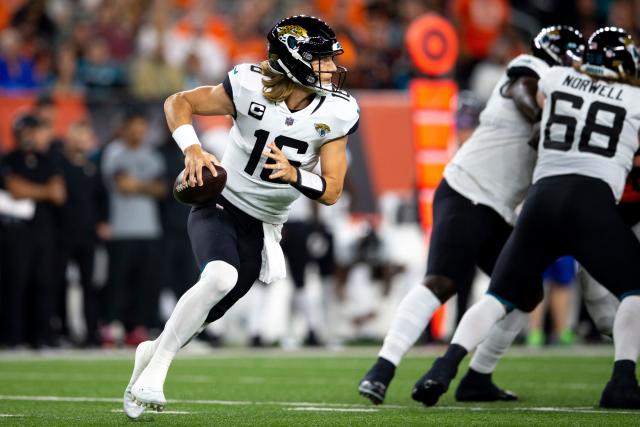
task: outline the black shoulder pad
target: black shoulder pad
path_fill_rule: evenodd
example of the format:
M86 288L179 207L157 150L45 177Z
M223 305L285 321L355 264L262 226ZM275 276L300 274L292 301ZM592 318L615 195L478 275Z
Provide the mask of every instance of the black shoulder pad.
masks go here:
M539 75L532 69L528 67L520 66L517 66L507 69L507 73L506 73L509 78L515 78L523 76L527 76L532 77L539 78Z

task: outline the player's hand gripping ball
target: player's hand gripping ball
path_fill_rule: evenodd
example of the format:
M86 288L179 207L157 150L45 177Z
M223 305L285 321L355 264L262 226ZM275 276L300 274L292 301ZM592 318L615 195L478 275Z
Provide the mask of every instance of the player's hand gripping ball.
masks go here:
M214 165L218 175L214 177L210 170L206 167L202 167L202 176L203 186L196 185L192 187L185 183L184 178L185 169L178 175L173 186L173 194L175 199L179 202L186 205L197 206L210 202L216 198L222 191L226 183L227 175L226 171L222 166Z

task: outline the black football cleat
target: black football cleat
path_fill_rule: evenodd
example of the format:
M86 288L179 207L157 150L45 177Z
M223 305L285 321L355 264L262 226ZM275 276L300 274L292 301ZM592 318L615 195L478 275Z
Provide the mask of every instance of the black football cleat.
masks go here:
M635 378L631 380L617 380L613 379L608 382L601 396L599 406L603 408L616 409L640 409L640 389Z
M422 403L426 406L434 406L438 401L441 395L442 395L447 391L448 387L436 380L430 379L425 379L421 378L412 390L412 399Z
M518 400L518 396L514 393L510 391L502 389L497 386L492 382L490 374L485 375L477 373L471 369L460 382L456 390L455 397L458 402L483 402L506 401L514 401Z
M373 404L378 405L383 403L385 398L387 387L384 383L379 381L371 380L364 378L360 383L358 388L359 394L365 397L370 400Z
M358 388L359 394L370 400L373 404L378 405L383 403L385 398L386 392L393 377L394 376L396 367L386 359L379 357L375 364L371 368L360 382Z
M430 370L417 381L412 391L412 399L422 403L426 406L434 406L442 395L448 390L450 383L457 373L457 367L450 363L447 359L441 357L436 359Z

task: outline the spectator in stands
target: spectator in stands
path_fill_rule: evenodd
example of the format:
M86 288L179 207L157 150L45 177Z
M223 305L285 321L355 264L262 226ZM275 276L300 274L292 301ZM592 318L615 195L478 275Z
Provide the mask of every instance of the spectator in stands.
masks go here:
M158 201L164 197L167 190L163 158L145 141L147 134L147 118L139 111L133 110L128 112L124 121L121 138L111 142L102 153L102 172L109 195L111 240L109 244L109 285L108 321L122 321L128 334L125 343L134 346L147 339L147 329L157 321L159 281L154 274L159 268L159 243L162 233Z
M32 43L36 37L39 41L49 45L55 40L57 33L55 22L47 15L46 0L29 0L17 10L15 12L11 20L11 25L15 28L19 30L23 38Z
M77 63L76 52L72 45L68 44L60 47L55 53L53 61L53 67L44 85L46 91L54 96L74 96L83 95L85 90L84 85L79 76L77 70Z
M188 90L207 84L207 79L204 73L201 61L199 56L192 52L187 57L184 64L185 78L184 90Z
M168 62L178 66L183 67L189 55L196 55L199 59L204 77L209 81L221 81L228 70L229 65L229 47L232 43L232 33L224 16L216 12L213 5L206 1L199 1L194 7L173 26L169 28L164 45Z
M129 61L134 57L135 49L135 34L140 24L141 13L144 7L143 2L135 1L120 1L103 1L99 3L96 11L95 34L106 42L110 56L116 63L125 63Z
M181 91L184 86L184 74L180 68L167 62L165 56L164 42L160 39L151 55L140 57L133 65L131 79L131 92L139 100L163 100L169 95Z
M0 33L0 89L7 90L29 90L37 88L38 83L33 59L25 56L21 53L22 39L20 34L15 28L9 28Z
M510 10L508 0L454 0L452 5L454 18L457 25L460 39L460 57L458 61L456 72L456 79L463 88L467 88L468 77L477 63L487 57L493 43L500 34L509 18Z
M112 119L118 115L122 109L122 103L124 102L128 83L126 74L122 65L118 64L110 57L109 48L104 39L93 39L86 47L87 51L85 57L80 63L78 72L82 83L86 88L85 96L86 102L91 118L91 125L102 142L113 137L113 124Z
M127 85L127 77L124 69L111 58L108 45L104 39L96 38L88 46L86 57L81 64L79 71L81 82L86 86L87 90L86 94L88 102L93 103L107 102L111 101L118 100L118 96L123 94L123 90Z
M107 220L99 209L103 204L100 198L106 196L101 187L102 182L98 174L97 165L89 159L89 154L95 147L95 135L87 122L74 122L69 128L64 145L64 155L62 161L62 170L67 189L67 199L58 212L58 239L56 263L56 276L58 287L56 296L57 312L64 326L66 317L67 286L66 273L68 264L71 260L77 265L80 275L80 282L83 292L83 309L86 328L86 334L83 345L96 346L100 344L98 332L98 311L95 288L93 284L94 260L97 238L96 232L99 226Z
M48 125L32 115L24 115L15 121L12 129L18 147L3 159L0 170L6 189L14 199L31 200L32 209L19 215L3 216L4 228L2 269L3 273L3 294L0 299L1 309L0 327L4 344L12 348L28 341L34 346L55 345L51 327L52 305L54 300L52 280L54 248L54 226L53 207L62 205L66 198L66 189L61 175L48 152L49 136ZM33 327L27 337L25 329L28 315L33 320L28 323Z
M227 46L231 64L245 63L258 63L263 59L265 50L264 35L268 30L268 28L261 28L261 23L273 7L273 1L269 0L244 0L238 7L233 17L233 37L231 43ZM272 23L270 16L268 21Z

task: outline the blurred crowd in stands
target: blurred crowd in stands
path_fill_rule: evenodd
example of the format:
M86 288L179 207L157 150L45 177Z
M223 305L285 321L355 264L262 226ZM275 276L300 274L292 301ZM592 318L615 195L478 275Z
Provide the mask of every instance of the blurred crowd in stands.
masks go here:
M573 25L587 34L604 23L619 26L637 34L640 15L639 0L396 0L3 0L0 4L0 103L13 97L31 96L36 101L11 119L10 141L1 141L0 147L12 147L0 153L0 346L12 348L28 344L35 347L57 346L68 337L68 279L73 278L82 285L85 331L79 344L91 346L136 345L163 322L158 309L161 289L168 289L179 296L197 277L185 228L188 209L172 200L170 192L172 180L182 168L182 155L163 124L162 101L168 94L206 84L218 84L234 63L258 61L265 58L267 30L280 18L292 14L320 15L334 27L346 51L338 60L349 69L348 89L406 89L410 79L416 76L404 48L403 33L412 19L425 13L437 13L452 19L461 41L460 57L452 76L460 86L458 125L461 135L475 127L478 115L507 61L528 48L528 40L544 25L563 23ZM372 265L371 258L380 251L379 239L371 228L364 227L348 262L338 249L330 252L331 262L320 262L320 276L342 277L348 269L331 266ZM292 223L288 232L317 238L299 262L325 258L331 241L317 214L307 213L305 227ZM57 102L66 97L80 97L87 109L88 118L74 122L57 134ZM404 266L382 261L373 275L385 283ZM299 242L285 240L286 249L300 258ZM118 339L109 326L116 322L124 326L125 335ZM297 290L305 273L293 271ZM365 322L370 314L366 309L355 320ZM312 326L306 341L318 342ZM107 252L109 262L100 262L100 254Z
M619 26L637 34L640 13L637 0L569 0L565 1L527 0L280 0L5 0L0 5L0 89L6 91L29 90L46 91L53 94L84 94L90 101L103 101L125 94L137 99L157 99L179 90L220 81L232 63L260 61L265 55L265 33L282 16L301 13L320 16L331 23L345 48L345 54L338 59L349 69L349 87L374 89L405 88L413 72L404 48L404 32L412 19L426 13L438 13L451 19L458 31L461 43L461 54L454 78L465 89L482 77L483 69L475 70L478 65L500 65L527 49L528 40L543 26L561 23L573 25L588 35L597 27L607 24Z

